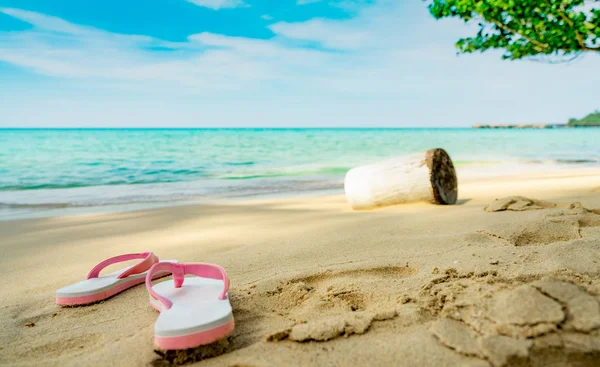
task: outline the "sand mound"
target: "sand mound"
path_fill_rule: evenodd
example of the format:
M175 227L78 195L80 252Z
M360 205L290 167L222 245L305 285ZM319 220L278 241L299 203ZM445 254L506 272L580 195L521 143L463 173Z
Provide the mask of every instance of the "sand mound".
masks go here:
M363 334L370 326L373 319L371 315L363 313L356 313L339 316L313 322L298 324L288 329L271 334L267 338L268 341L287 339L295 341L308 341L312 340L319 341L326 341L342 335L347 336L354 334Z
M370 311L374 316L390 305L387 296L376 291L382 279L392 280L408 278L417 273L417 269L407 266L385 266L372 268L324 272L297 278L281 284L274 290L266 292L271 308L276 312L292 320L299 325L314 321L314 315L320 315L322 319L341 316L337 322L341 325L342 320L349 320L347 313ZM382 303L383 299L387 301Z
M461 354L467 355L489 360L493 366L505 366L510 359L527 358L533 342L529 340L511 338L500 335L491 335L480 338L467 326L463 323L449 318L444 318L433 323L431 330L434 336L438 338L441 344Z
M501 240L515 246L544 245L559 242L569 241L582 238L581 228L600 226L600 211L587 209L583 207L580 203L576 202L568 205L564 208L554 207L525 217L516 225L496 225L489 229L479 231L479 233ZM536 204L535 209L544 209L537 206Z
M381 297L388 297L374 291L379 279L399 279L409 277L415 274L417 270L407 266L385 266L372 268L320 273L294 279L277 287L275 291L268 291L267 294L273 303L272 307L281 315L294 321L293 325L269 333L266 339L271 342L286 339L299 342L306 341L325 341L339 337L366 333L373 321L389 319L397 316L394 306L395 302L381 302Z
M549 202L532 199L526 197L518 196L511 196L494 200L494 201L484 208L485 211L490 212L507 211L505 210L515 211L538 210L542 209L553 208L557 206L557 204Z
M562 210L552 211L548 214L548 218L553 218L559 221L562 219L567 220L571 219L577 222L582 227L596 227L600 226L600 209L588 209L582 206L582 204L578 202L570 204L567 208Z
M552 352L553 357L546 362L572 364L575 360L582 365L593 365L600 357L600 303L596 295L592 294L582 285L591 281L586 278L577 277L554 277L526 282L516 279L504 279L492 274L459 274L451 268L443 276L424 287L416 302L439 318L430 326L430 332L445 346L460 354L485 359L494 366L521 364L526 365L539 365ZM598 278L590 282L598 283Z
M277 341L287 339L300 342L307 341L326 341L341 336L349 336L353 334L362 334L366 332L374 321L382 321L394 318L398 313L393 309L375 314L364 312L347 313L343 315L338 316L295 325L291 327L268 335L266 341Z

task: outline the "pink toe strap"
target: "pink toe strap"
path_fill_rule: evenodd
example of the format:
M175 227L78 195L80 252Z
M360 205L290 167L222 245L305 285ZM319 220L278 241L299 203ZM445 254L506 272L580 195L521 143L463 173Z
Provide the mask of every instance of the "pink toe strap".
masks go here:
M172 302L166 298L156 293L152 287L153 274L157 272L165 272L172 273L175 287L178 288L182 287L186 274L194 275L205 278L223 280L224 282L224 287L222 292L219 296L219 299L223 300L226 298L230 283L226 273L224 269L218 265L202 263L173 263L163 262L155 264L151 267L146 276L146 286L150 294L153 298L158 300L169 310L172 306Z
M145 252L143 253L137 253L120 255L105 260L101 262L93 268L91 270L88 274L86 279L97 278L102 270L103 269L110 265L121 262L138 259L143 259L139 263L125 271L118 276L119 279L125 278L134 274L139 274L144 272L151 268L154 264L159 262L159 258L152 252Z

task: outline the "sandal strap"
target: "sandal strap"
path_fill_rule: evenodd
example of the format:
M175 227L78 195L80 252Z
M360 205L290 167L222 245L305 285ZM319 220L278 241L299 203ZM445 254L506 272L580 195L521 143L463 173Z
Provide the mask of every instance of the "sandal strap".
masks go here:
M230 282L224 269L218 265L203 263L174 263L162 262L152 266L148 272L146 278L146 286L150 294L153 298L158 300L169 310L172 306L172 302L168 299L155 292L151 283L153 276L156 272L165 272L173 274L173 279L175 288L179 288L183 285L186 274L195 275L200 277L219 280L223 280L224 284L223 290L219 296L219 300L223 300L227 297L227 293L230 285Z
M125 271L118 276L119 279L125 278L131 275L143 273L152 267L154 264L159 262L159 258L152 252L145 252L143 253L135 253L116 256L105 260L96 265L88 274L86 279L98 278L101 271L108 266L117 263L138 259L143 259L142 261Z

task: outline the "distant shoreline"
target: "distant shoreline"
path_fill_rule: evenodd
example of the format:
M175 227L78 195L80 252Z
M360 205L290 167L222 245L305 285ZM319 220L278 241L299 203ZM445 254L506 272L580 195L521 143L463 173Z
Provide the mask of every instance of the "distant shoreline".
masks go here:
M478 124L471 126L475 129L551 129L574 128L589 128L600 127L599 125L591 125L571 126L567 124Z

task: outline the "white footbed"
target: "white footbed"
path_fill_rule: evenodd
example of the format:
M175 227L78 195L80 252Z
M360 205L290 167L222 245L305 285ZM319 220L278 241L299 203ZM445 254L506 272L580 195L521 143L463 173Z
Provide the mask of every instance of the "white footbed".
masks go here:
M188 335L210 330L223 325L233 320L232 308L227 296L223 301L218 298L223 290L224 285L223 281L198 277L186 277L181 288L175 288L173 280L162 282L152 286L156 293L170 300L173 304L170 309L166 309L160 301L150 297L150 302L161 311L154 326L155 336L162 337L172 337Z
M111 289L123 283L129 282L136 279L144 279L147 272L131 275L123 279L119 279L118 276L135 265L133 265L105 275L101 275L97 278L87 279L62 288L56 291L56 296L62 298L73 298L91 295L103 292ZM179 261L173 260L162 261L163 262L172 262L176 263Z

